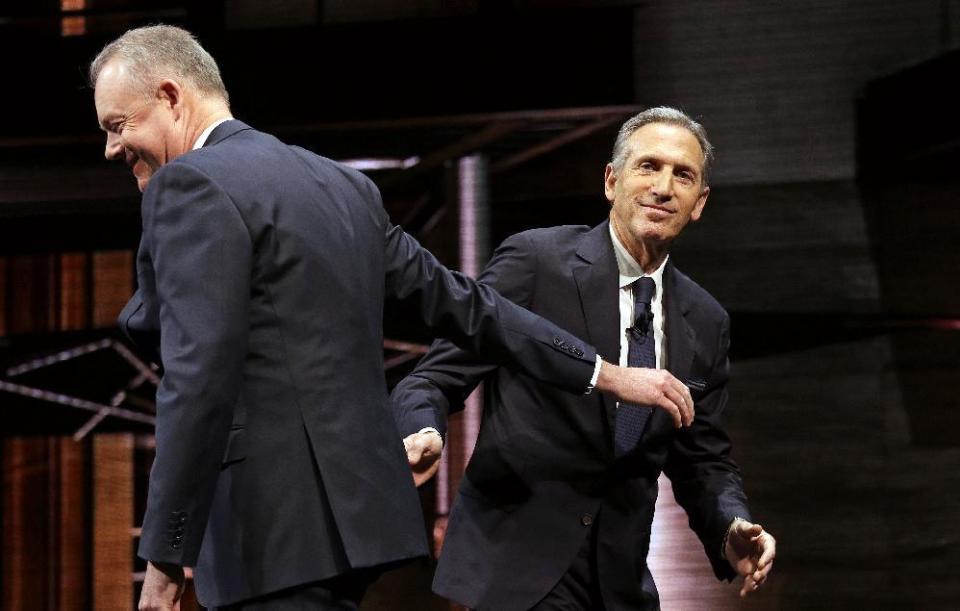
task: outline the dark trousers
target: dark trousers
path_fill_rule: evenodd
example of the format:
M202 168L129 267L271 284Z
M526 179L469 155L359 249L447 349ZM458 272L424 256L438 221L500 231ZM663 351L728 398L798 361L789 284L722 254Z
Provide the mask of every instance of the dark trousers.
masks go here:
M597 567L597 535L600 516L594 518L590 533L584 538L584 542L569 568L550 592L529 611L605 611L600 589Z
M367 589L379 575L379 571L354 571L331 579L301 585L230 605L213 609L210 611L354 611L358 609L361 600Z

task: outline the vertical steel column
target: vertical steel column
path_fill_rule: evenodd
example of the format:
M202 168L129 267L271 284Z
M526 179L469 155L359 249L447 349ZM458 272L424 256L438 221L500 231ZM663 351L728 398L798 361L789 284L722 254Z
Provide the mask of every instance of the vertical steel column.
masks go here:
M457 189L459 248L459 266L462 273L473 278L477 277L490 257L490 216L489 209L488 166L486 158L478 154L460 158L457 168ZM448 445L441 461L437 479L437 513L442 516L448 513L460 478L474 448L479 429L482 406L482 389L478 388L467 398L458 431L452 429L447 441Z

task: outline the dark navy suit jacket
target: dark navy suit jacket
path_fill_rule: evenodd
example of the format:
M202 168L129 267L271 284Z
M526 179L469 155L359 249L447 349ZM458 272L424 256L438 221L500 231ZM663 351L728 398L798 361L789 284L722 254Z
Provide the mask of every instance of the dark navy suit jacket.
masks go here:
M218 606L362 568L393 562L427 553L419 503L396 426L387 409L382 346L382 315L385 295L413 300L425 322L438 332L506 364L573 391L583 391L592 373L596 351L581 341L444 267L387 218L376 187L364 175L232 120L215 128L204 148L184 154L160 169L151 179L142 203L143 234L137 260L139 290L121 315L121 325L135 342L154 353L164 368L157 394L156 454L138 553L145 559L194 567L198 598L207 606Z
M725 530L735 516L750 519L737 467L729 457L730 443L719 422L727 402L729 319L722 307L706 292L668 262L663 279L668 370L689 386L696 406L693 426L677 431L667 411L654 410L636 452L618 461L613 452L613 431L616 401L596 394L577 396L557 391L515 370L500 368L448 342L438 342L391 396L392 409L404 436L428 425L443 430L448 412L462 408L464 398L486 377L490 380L479 437L450 516L433 590L478 610L527 610L547 594L571 565L591 527L597 528L597 564L601 590L607 610L658 609L658 594L646 563L658 478L662 470L671 478L676 498L686 510L718 577L731 579L735 574L720 551ZM618 269L606 221L595 228L566 226L527 231L507 239L479 278L509 298L591 342L606 360L617 363L620 349Z

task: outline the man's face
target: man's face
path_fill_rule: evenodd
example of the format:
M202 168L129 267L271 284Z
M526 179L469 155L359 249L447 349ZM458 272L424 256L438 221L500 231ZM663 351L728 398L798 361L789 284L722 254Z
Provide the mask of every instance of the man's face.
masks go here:
M704 157L700 144L694 135L683 127L663 123L650 123L636 130L626 142L627 158L618 172L608 163L605 173L605 195L612 205L610 220L621 241L631 253L642 252L641 244L656 247L669 245L689 222L699 220L710 190L702 186Z
M103 68L95 84L95 104L100 125L107 135L105 153L106 159L125 161L131 168L141 192L145 189L150 178L159 168L182 152L174 150L176 121L177 115L168 98L162 95L159 89L157 94L145 97L128 76L125 66L120 61L111 61Z

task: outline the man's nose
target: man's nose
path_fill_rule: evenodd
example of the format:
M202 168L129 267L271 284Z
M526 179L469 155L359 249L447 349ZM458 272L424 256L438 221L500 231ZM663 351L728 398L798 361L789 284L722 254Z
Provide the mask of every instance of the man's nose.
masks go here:
M672 198L673 180L673 175L671 170L667 168L663 168L657 175L652 186L652 193L661 201L666 201Z
M117 135L108 131L105 149L105 158L108 160L114 160L123 159L124 157L122 144L118 135Z

